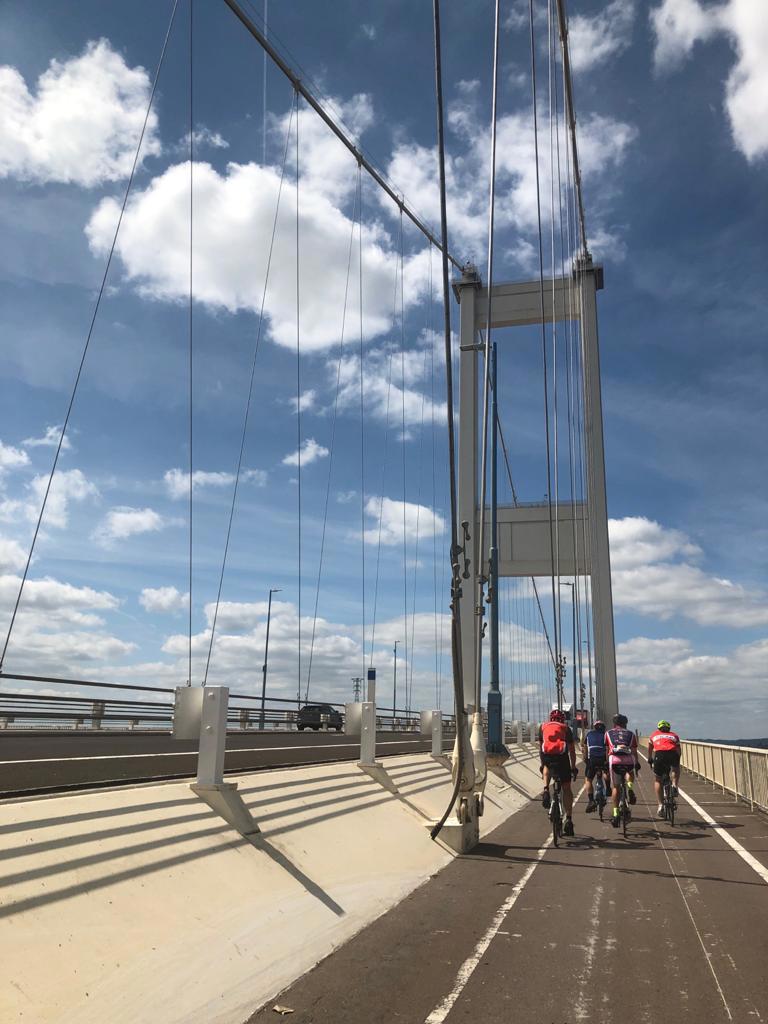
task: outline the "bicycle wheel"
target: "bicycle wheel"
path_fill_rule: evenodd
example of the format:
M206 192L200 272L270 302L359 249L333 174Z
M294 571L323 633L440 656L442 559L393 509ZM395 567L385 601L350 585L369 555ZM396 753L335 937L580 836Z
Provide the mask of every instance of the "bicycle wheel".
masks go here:
M669 801L667 809L667 819L671 827L674 827L676 806L675 801L670 792Z
M558 845L559 839L561 832L561 817L560 810L559 797L556 793L552 805L551 816L553 844L556 848Z
M627 835L627 829L629 814L629 810L626 793L626 786L622 793L620 808L620 813L622 821L622 828L624 839Z

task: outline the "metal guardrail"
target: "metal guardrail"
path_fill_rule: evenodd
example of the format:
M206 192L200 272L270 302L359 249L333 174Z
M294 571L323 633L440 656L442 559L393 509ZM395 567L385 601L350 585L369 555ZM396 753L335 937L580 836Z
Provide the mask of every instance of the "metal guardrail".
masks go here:
M100 688L98 697L64 694L41 694L17 689L0 691L0 731L97 731L101 732L148 731L169 732L172 728L175 689L39 677L5 675L6 680L14 679L23 685L30 682L64 685L73 690ZM267 697L262 711L260 695L231 693L227 716L227 731L292 730L297 729L297 707L307 704L328 706L339 712L343 724L345 704L319 698L299 702L294 698ZM420 728L419 712L378 706L376 710L376 726L379 731L418 732ZM136 691L149 691L158 697L134 699L121 693L133 695ZM444 728L451 734L456 729L452 715L444 716ZM321 714L320 728L329 729L329 724ZM103 696L105 690L111 695Z
M752 809L756 807L768 813L768 749L745 747L686 740L682 742L681 763L683 767L727 793L748 803Z

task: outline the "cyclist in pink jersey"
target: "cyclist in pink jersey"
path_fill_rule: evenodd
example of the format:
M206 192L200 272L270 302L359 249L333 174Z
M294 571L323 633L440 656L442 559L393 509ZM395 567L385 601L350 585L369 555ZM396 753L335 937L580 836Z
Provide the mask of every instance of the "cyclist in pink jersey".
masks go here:
M614 828L619 828L619 776L627 776L628 799L630 804L636 804L636 796L634 792L634 772L641 770L638 759L637 740L636 734L627 728L628 720L626 716L619 714L612 716L613 727L606 732L606 744L612 793L613 810L611 823Z

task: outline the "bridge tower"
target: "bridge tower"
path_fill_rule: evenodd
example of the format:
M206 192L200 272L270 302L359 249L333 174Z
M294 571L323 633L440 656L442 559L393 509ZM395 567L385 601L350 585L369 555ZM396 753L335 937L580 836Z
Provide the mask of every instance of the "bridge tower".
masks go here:
M582 342L587 502L552 502L552 515L558 522L560 575L589 577L591 585L596 690L596 713L605 720L617 712L618 705L606 492L596 292L603 287L603 269L588 258L578 261L575 276L544 280L543 295L544 323L572 320L580 321ZM478 471L479 435L479 332L486 328L488 294L474 267L467 267L453 288L460 304L460 352L458 506L459 520L470 524L471 539L466 543L472 580L462 588L461 607L463 670L465 704L475 704L476 662L479 617L475 614L479 521ZM550 576L553 570L548 503L498 508L498 577ZM494 285L491 297L491 328L542 324L542 283L538 280ZM574 533L581 534L586 527L590 542L588 552L574 542ZM480 564L487 563L487 551Z

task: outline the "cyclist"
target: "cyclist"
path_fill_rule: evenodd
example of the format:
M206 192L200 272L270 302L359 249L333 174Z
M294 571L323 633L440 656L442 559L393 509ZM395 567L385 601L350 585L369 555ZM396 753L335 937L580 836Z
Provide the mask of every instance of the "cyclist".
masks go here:
M665 720L658 721L657 731L653 733L648 742L648 763L654 773L654 786L658 803L657 814L661 817L663 813L662 792L662 780L668 772L672 783L672 794L675 798L678 794L677 784L679 780L681 751L680 738L675 732L671 731L671 724Z
M593 782L595 775L599 772L604 772L606 780L608 776L608 767L606 751L606 741L605 737L606 725L599 720L594 722L592 729L588 731L582 743L582 753L586 768L585 772L588 802L586 808L586 813L592 813L596 807L594 796Z
M576 779L577 775L575 742L571 728L566 723L565 715L562 710L555 709L550 712L549 721L541 725L538 733L541 767L544 785L542 804L545 809L550 808L551 800L549 790L550 781L552 777L558 778L561 784L565 821L563 827L563 835L574 836L574 830L572 821L573 799L571 781Z
M613 807L611 824L615 828L619 828L619 776L627 775L628 800L630 804L636 804L636 796L634 792L634 772L641 770L638 758L636 734L627 728L628 718L621 714L615 714L612 720L614 726L605 733L612 794Z

